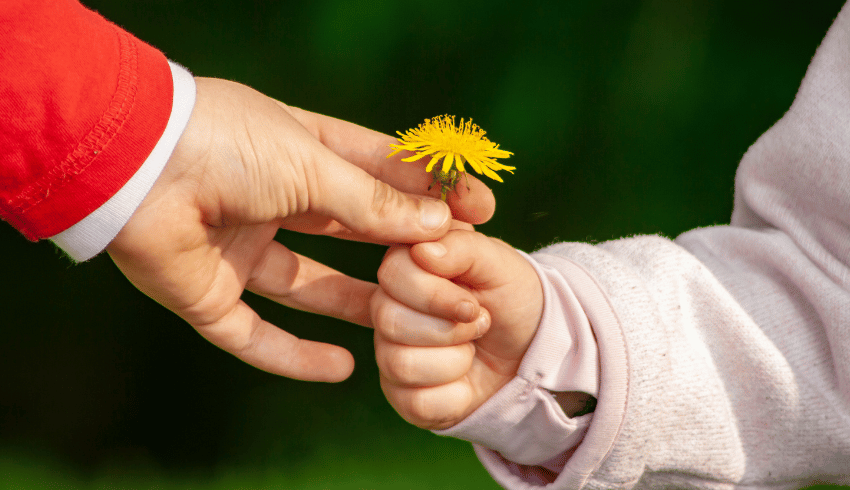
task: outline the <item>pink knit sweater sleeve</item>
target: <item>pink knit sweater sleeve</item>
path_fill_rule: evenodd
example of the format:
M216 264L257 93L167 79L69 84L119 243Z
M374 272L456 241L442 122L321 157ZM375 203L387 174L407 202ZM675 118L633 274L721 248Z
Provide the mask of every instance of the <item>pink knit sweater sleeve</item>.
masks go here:
M507 488L597 489L660 488L800 488L815 482L850 483L850 178L850 7L845 6L816 54L790 111L749 149L737 172L735 206L730 225L693 230L672 241L661 237L639 236L596 245L562 243L531 254L535 262L563 279L557 298L566 318L586 317L596 340L600 364L598 402L580 441L562 439L563 445L579 444L549 461L519 459L504 447L478 446L477 454L496 480ZM549 432L563 434L565 420L554 417L526 417L514 425L512 436L528 445L536 444L535 434L550 445ZM482 432L482 427L465 427L466 433ZM566 359L573 353L563 347L560 354ZM540 342L547 334L548 327L539 330Z

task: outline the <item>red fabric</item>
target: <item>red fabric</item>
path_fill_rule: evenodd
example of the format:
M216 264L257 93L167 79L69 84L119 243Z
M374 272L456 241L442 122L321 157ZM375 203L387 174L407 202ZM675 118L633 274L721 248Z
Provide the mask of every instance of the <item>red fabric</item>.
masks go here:
M11 224L31 240L50 237L69 228L103 204L123 186L147 158L163 132L171 112L173 91L170 68L162 54L73 0L0 0L0 217Z

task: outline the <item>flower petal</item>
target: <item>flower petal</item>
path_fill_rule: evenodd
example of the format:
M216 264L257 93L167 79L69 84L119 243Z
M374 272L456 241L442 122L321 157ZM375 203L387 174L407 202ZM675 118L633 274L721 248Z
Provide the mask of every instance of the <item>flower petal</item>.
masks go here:
M472 158L468 157L466 157L467 161L478 174L482 174L483 173L481 169L482 168L482 164L476 160Z
M485 166L483 169L485 175L496 181L503 182L503 179L497 174L496 173Z
M430 172L438 161L445 156L445 152L440 152L433 156L431 160L426 168L426 172Z
M489 159L484 159L484 165L489 168L493 170L506 170L512 173L515 168L501 164L493 160Z
M446 115L427 119L416 127L404 132L398 132L397 144L389 144L392 152L388 157L396 155L402 151L412 152L401 161L410 162L420 161L426 156L431 156L426 168L426 172L434 172L438 163L443 159L439 171L446 173L454 172L467 173L466 162L470 165L474 171L502 183L502 179L496 172L502 170L513 172L515 167L499 164L496 159L510 157L513 153L501 149L498 144L491 141L485 136L487 133L470 120L462 119L457 124L455 116Z
M457 154L455 160L455 165L457 169L461 172L465 172L464 163L464 156L461 154Z
M434 151L436 150L431 150L433 151L425 151L419 152L412 156L408 157L402 159L402 161L407 162L412 162L417 161L429 155Z
M447 174L450 170L454 161L454 157L455 157L454 153L450 152L448 152L444 161L442 168L442 172Z

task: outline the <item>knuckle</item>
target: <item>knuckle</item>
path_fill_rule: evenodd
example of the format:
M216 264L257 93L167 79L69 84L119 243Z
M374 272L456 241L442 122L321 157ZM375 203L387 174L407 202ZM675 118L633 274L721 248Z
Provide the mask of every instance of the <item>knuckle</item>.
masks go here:
M416 363L414 362L412 354L409 349L399 348L385 359L385 373L387 377L401 383L411 383L416 381Z
M446 242L445 245L448 247L460 247L462 248L475 246L477 240L482 237L486 238L486 236L477 231L461 229L455 229L449 231L442 240Z
M489 241L489 237L479 232L473 231L464 234L463 239L468 246L475 246L480 244L485 241Z
M433 315L441 317L445 316L450 313L447 306L448 299L447 299L440 289L433 289L428 293L426 303L427 312Z
M444 406L445 400L441 400L429 389L420 389L412 392L407 402L407 420L418 427L429 430L435 430L444 429L450 427L456 423L458 418L453 409Z
M372 199L370 206L371 213L377 223L382 223L388 218L392 217L395 211L401 207L402 201L402 196L400 192L388 184L379 180L374 180Z
M435 411L433 403L427 390L415 390L411 394L408 406L408 415L415 425L425 428L430 428L438 425L441 419Z
M398 277L400 268L402 263L404 249L400 247L392 247L386 254L377 272L378 283L383 286L389 286L394 284L394 280Z
M374 301L373 312L373 325L378 335L389 340L395 340L397 332L397 309L387 301L385 297Z
M257 316L251 323L250 328L244 329L224 329L217 325L210 329L209 335L205 335L211 342L241 359L250 356L263 342L264 333L263 329L259 328L259 319Z
M403 246L396 246L389 249L386 254L378 269L378 283L386 290L394 286L401 277L404 271L402 270L407 263L410 262L410 248Z
M398 265L397 262L392 255L387 255L379 267L377 273L377 277L379 285L383 286L392 284L393 277L397 274Z

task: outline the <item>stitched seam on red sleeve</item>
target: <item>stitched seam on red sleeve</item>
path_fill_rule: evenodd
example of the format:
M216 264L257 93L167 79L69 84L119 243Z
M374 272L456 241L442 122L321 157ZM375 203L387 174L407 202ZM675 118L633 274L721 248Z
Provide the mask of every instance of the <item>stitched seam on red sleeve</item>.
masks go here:
M133 106L138 86L138 57L137 48L132 37L119 29L115 29L118 35L119 47L119 70L116 90L106 111L92 129L63 161L53 167L40 178L22 190L17 197L7 203L9 208L20 214L24 213L47 198L51 192L58 189L88 168L119 131L128 118Z

